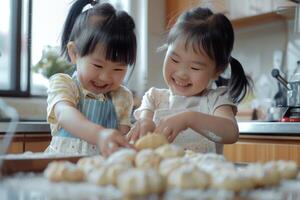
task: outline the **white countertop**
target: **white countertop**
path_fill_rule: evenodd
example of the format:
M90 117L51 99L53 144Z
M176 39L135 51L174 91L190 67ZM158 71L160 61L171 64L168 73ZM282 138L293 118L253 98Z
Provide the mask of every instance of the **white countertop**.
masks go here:
M238 123L240 134L246 134L273 135L288 135L295 136L299 135L300 137L300 123L298 122L256 122L252 121L254 122L240 122ZM33 121L31 122L19 122L16 129L16 133L33 133L31 134L44 132L50 132L50 127L48 123L46 122L37 122ZM0 122L0 133L4 133L7 128L9 123L7 122Z

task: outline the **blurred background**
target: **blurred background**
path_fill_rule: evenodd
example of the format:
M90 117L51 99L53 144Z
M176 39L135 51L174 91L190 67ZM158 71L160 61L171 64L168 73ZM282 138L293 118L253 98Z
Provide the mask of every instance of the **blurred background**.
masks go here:
M281 76L288 81L300 81L300 76L294 76L300 69L300 27L299 2L287 0L180 0L110 0L117 8L127 10L136 21L138 41L138 58L135 70L125 84L134 92L136 105L139 105L141 97L148 88L153 86L162 88L166 87L161 74L164 56L164 52L157 52L157 48L164 44L168 29L180 13L189 8L199 6L209 7L215 12L221 12L228 16L234 25L235 41L233 56L241 62L247 74L254 80L254 90L239 106L239 111L237 117L239 121L257 120L262 121L277 121L281 116L283 111L287 106L287 89L274 78L271 74L272 69L278 69ZM0 95L6 102L16 108L20 114L21 120L37 120L44 121L46 117L46 92L48 84L48 78L53 74L59 72L72 73L73 67L58 56L58 50L63 24L72 0L0 0ZM228 77L230 73L226 72L221 76Z

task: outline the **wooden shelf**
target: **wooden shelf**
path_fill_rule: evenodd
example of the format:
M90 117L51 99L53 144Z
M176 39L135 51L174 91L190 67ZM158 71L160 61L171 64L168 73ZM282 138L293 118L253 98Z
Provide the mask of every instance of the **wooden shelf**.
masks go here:
M268 12L270 13L265 13L263 14L246 17L241 18L237 19L232 19L231 21L234 28L234 29L247 28L245 27L256 26L261 25L278 21L282 21L284 22L285 20L293 17L293 13L285 15L279 14L275 12Z
M295 7L291 6L292 7L287 7L281 10L265 13L233 19L231 19L234 29L247 28L245 27L256 26L261 25L269 23L281 21L283 22L287 20L288 19L293 19L295 14ZM175 22L177 18L180 14L186 10L191 8L196 7L199 5L199 1L193 0L165 0L166 4L166 28L169 29Z

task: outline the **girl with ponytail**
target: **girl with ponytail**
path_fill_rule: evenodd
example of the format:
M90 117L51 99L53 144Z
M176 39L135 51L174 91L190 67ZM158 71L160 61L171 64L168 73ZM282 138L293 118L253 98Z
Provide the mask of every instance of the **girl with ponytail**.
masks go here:
M130 138L134 141L143 135L149 132L157 132L165 135L169 141L182 146L186 149L188 149L198 152L213 152L222 153L223 145L236 142L239 135L238 127L235 117L237 110L236 104L240 102L246 95L249 84L248 80L241 65L236 59L231 56L234 40L234 34L232 26L229 20L222 14L213 14L210 9L198 7L182 14L170 31L167 40L167 50L163 67L163 76L168 89L162 89L152 88L144 95L141 106L134 112L137 122ZM228 82L227 86L221 86L213 88L211 83L219 79L220 74L229 66L231 67L231 78Z
M100 3L94 0L76 0L71 7L64 26L61 43L61 52L70 62L76 66L76 70L72 77L65 74L56 74L50 78L50 82L48 90L48 96L47 119L51 126L52 141L46 151L53 153L86 154L90 155L102 153L105 157L121 147L132 147L123 136L130 130L130 120L133 104L133 98L131 93L122 83L126 74L128 67L135 65L136 55L136 36L134 31L135 25L133 20L126 12L117 10L108 3ZM87 5L91 7L87 9L84 9Z

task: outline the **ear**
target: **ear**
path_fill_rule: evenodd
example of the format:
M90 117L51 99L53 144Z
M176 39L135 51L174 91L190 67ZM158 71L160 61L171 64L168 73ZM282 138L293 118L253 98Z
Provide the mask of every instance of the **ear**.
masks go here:
M75 43L76 42L71 41L69 42L68 42L67 46L68 54L71 60L72 64L76 64L78 55L77 54L77 49Z
M221 70L217 70L212 78L214 80L218 80L218 79L221 73L222 75L223 71Z

